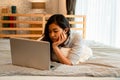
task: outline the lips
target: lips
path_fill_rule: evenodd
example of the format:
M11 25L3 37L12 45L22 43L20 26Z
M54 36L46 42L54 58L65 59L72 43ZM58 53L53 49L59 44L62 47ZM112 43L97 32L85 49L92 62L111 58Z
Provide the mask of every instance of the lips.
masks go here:
M55 38L50 39L54 42L58 40Z

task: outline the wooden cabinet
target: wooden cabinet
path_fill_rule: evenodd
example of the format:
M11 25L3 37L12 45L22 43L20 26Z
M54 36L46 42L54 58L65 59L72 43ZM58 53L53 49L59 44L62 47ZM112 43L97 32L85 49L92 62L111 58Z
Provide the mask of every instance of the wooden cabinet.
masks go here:
M42 28L42 24L31 24L30 27L33 28L41 28L42 29ZM42 30L41 31L40 30L38 31L30 31L30 34L39 34L37 35L41 34L40 35L42 34ZM32 37L29 39L38 39L36 37Z

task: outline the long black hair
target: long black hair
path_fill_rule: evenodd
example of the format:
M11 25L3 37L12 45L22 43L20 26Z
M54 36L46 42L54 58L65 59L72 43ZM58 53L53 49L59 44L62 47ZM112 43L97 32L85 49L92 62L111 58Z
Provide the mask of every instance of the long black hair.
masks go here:
M61 26L59 27L63 29L63 30L67 28L68 28L67 34L69 37L70 31L70 25L68 20L66 19L68 18L64 18L66 17L61 14L55 14L51 16L48 20L45 26L44 32L43 36L44 35L43 39L41 40L47 41L51 43L51 41L49 35L49 25L53 23L57 24L59 26Z

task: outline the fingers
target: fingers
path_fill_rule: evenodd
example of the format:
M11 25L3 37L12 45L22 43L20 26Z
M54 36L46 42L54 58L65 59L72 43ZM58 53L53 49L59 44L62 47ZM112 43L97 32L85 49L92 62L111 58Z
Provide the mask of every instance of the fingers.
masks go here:
M57 46L61 44L66 40L67 36L63 31L59 36L58 39L58 41L54 42L54 46L55 45Z
M65 41L67 36L66 35L64 32L62 32L59 38L59 41L61 41L61 43Z

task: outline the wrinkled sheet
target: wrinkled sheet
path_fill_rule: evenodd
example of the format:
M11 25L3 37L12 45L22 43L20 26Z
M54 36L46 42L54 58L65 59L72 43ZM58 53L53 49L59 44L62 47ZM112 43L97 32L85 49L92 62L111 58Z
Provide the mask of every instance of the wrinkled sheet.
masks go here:
M87 61L78 65L71 66L58 63L54 62L52 62L52 64L54 67L50 70L39 70L37 69L24 67L12 65L11 63L10 46L9 39L0 39L0 76L24 76L22 75L27 76L74 76L72 77L78 76L85 77L83 76L92 77L120 77L120 49L115 48L107 46L104 45L93 41L85 41L88 46L92 48L94 56Z

